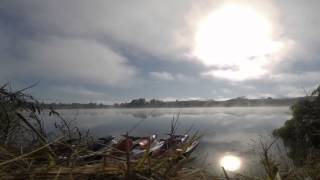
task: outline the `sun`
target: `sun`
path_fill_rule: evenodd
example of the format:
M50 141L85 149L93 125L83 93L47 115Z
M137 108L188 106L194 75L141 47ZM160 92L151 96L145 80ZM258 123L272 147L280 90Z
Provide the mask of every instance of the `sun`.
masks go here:
M223 157L222 157L220 161L220 166L222 167L226 170L230 171L234 171L238 170L241 166L241 159L239 157L231 155L227 155Z
M193 54L206 65L217 67L221 69L210 72L214 76L237 80L242 80L260 76L266 73L264 67L268 62L267 57L278 51L281 47L281 43L277 42L273 40L273 28L271 23L268 19L261 15L252 8L251 7L234 4L228 4L211 13L210 15L201 22L195 35L195 44Z

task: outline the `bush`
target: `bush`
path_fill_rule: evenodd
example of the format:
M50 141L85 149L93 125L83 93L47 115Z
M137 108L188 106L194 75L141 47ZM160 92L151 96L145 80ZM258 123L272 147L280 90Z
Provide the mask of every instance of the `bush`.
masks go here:
M317 153L320 149L320 86L315 90L314 90L310 96L307 96L303 99L299 101L291 107L292 114L292 118L285 122L284 126L273 131L274 136L279 137L283 140L285 146L289 148L289 152L288 153L289 157L293 159L294 163L298 166L302 166L305 162L306 157L313 153Z

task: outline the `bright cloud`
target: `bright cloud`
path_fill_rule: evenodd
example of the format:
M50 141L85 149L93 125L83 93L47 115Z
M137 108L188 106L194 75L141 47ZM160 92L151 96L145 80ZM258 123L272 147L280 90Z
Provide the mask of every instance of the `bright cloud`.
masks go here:
M19 1L15 0L3 0L0 7L0 83L15 82L21 87L27 86L31 82L40 81L41 87L36 93L44 97L54 94L53 87L73 87L62 90L56 89L55 97L68 97L71 102L90 96L94 100L105 99L106 102L110 97L114 101L130 99L138 97L172 97L176 99L187 97L194 97L214 99L226 97L246 96L264 94L277 96L288 94L295 89L314 87L319 81L320 63L319 59L320 41L318 34L320 13L316 10L320 4L318 0L304 2L297 0L265 0L249 2L242 0L236 1L222 0L218 1L204 0L193 0L157 1L143 0L131 1L119 0L115 1L83 0L58 1L40 0ZM222 7L227 4L237 2L242 5ZM69 90L73 88L82 90L72 94ZM290 88L280 88L281 83ZM102 96L105 92L109 96Z
M195 37L195 43L194 55L200 59L205 65L218 67L219 69L209 71L202 74L207 75L211 75L215 77L238 81L256 78L260 78L272 70L267 67L277 62L275 56L283 50L284 43L273 39L273 28L271 22L266 18L257 12L252 7L234 3L235 4L226 4L213 11L200 25ZM223 67L236 67L225 69Z

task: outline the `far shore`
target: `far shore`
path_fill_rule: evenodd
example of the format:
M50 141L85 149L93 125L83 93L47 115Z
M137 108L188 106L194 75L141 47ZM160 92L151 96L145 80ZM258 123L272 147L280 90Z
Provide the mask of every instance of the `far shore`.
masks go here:
M254 99L250 99L242 97L238 97L240 98L236 98L223 101L205 100L194 100L178 101L180 100L172 101L165 101L157 100L153 99L149 101L143 98L133 100L129 102L121 103L116 103L112 105L109 105L94 103L43 103L43 107L46 109L95 109L118 108L176 108L217 108L240 107L287 107L292 105L303 98L303 97L273 99L273 98Z

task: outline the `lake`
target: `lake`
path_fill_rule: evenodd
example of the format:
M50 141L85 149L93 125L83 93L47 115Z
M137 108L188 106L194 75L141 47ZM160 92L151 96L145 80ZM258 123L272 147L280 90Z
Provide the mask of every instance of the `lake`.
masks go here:
M73 124L83 129L89 129L93 135L100 137L108 135L119 135L129 131L131 135L144 136L153 134L157 134L161 137L170 131L170 125L172 118L180 114L177 133L184 134L192 126L191 134L197 131L203 135L200 145L194 154L197 156L198 163L209 164L214 168L219 168L219 159L226 154L235 154L243 159L243 170L248 170L244 167L249 167L248 161L244 161L253 155L250 150L251 144L261 136L267 136L271 134L272 130L282 126L284 122L291 117L289 107L226 107L214 108L154 108L132 109L82 109L76 110L72 109L58 110L65 119L72 120Z

